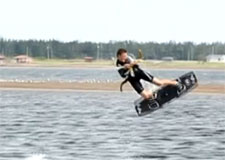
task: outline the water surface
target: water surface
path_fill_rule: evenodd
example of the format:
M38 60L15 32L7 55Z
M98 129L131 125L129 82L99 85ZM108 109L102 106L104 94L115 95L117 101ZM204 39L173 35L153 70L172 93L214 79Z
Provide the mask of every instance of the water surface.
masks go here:
M98 81L111 81L122 80L117 71L116 68L62 68L40 67L0 67L0 80L25 80L48 81L89 81L93 80ZM193 70L196 74L200 82L201 83L208 84L212 83L217 84L225 84L225 71L221 70ZM187 72L192 71L188 69L180 70L168 69L170 70L164 69L166 70L159 69L161 70L153 69L145 69L149 72L154 76L161 78L167 78L174 79Z
M160 160L164 159L169 160L198 159L224 160L225 156L225 99L225 95L213 95L189 94L167 105L162 109L143 117L138 117L134 109L133 102L138 96L133 92L127 92L123 93L115 92L84 92L78 91L64 92L42 91L0 90L0 160L23 160L29 157L33 154L41 154L46 155L46 160L96 160L105 159L110 160L121 159L134 160L151 159Z

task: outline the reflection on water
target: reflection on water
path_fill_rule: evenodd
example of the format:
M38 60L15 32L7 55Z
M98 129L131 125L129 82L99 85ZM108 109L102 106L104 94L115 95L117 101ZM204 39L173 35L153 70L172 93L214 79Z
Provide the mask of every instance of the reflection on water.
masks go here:
M50 160L78 160L121 159L137 160L142 159L178 159L201 159L222 160L225 156L225 115L225 99L224 95L211 95L189 94L167 105L162 109L143 117L137 117L134 109L133 102L137 97L136 93L130 92L121 93L117 92L64 92L42 91L0 91L0 132L0 160L23 160L34 155L40 158Z

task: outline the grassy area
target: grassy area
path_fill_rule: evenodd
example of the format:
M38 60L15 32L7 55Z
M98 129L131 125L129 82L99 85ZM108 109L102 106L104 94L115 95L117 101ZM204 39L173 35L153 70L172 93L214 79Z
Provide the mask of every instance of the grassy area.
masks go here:
M221 69L225 70L225 63L214 63L210 62L190 61L170 61L172 62L164 61L146 60L142 62L141 61L140 65L145 68L162 69L186 69L184 68L191 69ZM60 67L115 67L115 61L109 60L94 60L91 62L85 62L84 59L69 59L71 60L63 59L48 59L50 60L44 59L33 59L33 60L32 64L23 64L23 66L30 66L28 65L37 66L41 66Z
M170 62L164 61L145 61L144 63L143 61L143 66L151 68L163 68L180 69L188 68L197 69L224 69L225 71L225 63L208 62L192 61L174 61Z
M111 60L101 60L95 61L95 60L91 62L86 62L82 59L73 59L69 60L65 59L52 59L46 60L48 59L43 60L39 59L34 59L33 62L34 64L46 66L79 66L83 67L82 66L86 67L90 66L90 67L94 66L98 67L105 66L113 66L114 64L115 63Z

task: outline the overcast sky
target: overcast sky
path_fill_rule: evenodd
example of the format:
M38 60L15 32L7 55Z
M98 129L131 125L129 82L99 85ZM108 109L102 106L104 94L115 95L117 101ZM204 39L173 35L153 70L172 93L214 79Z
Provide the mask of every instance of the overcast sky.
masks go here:
M192 41L196 43L207 42L225 42L225 0L0 0L0 37L7 39L41 39L45 40L54 39L62 41L70 41L77 40L82 41L105 42L112 40L118 41L123 40L132 40L140 42L146 42L150 41L159 42L167 42L171 40L177 42Z

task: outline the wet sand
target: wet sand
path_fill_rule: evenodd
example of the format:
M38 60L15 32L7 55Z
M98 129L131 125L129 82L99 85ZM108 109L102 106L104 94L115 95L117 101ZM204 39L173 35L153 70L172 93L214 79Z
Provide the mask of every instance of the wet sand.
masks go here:
M63 90L61 91L70 90L75 90L102 91L117 91L119 92L120 83L122 83L118 81L114 82L92 82L94 83L86 82L70 82L72 83L66 82L56 82L50 81L52 82L34 82L36 83L28 82L0 82L0 90L3 89L29 89L36 90L34 89L45 90L56 90L58 91ZM198 87L193 90L193 92L198 93L208 93L225 94L225 85L221 84L199 84ZM131 86L128 83L124 85L123 90L126 91L131 91L133 90Z

